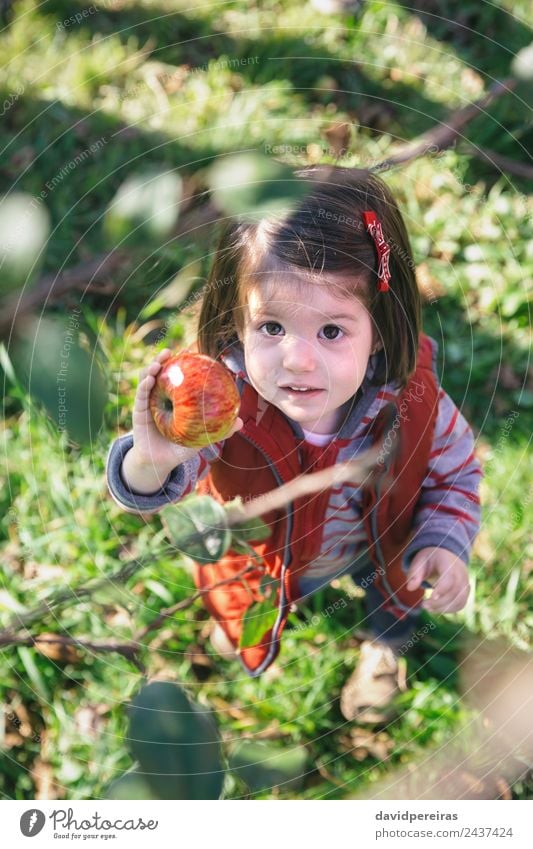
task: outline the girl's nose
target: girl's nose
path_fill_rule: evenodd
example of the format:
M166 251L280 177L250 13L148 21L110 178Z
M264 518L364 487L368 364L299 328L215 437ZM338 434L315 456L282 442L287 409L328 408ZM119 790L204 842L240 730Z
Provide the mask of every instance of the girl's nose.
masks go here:
M296 337L288 337L284 340L283 363L283 367L290 371L297 372L305 372L312 371L315 367L315 353L312 344L302 338Z

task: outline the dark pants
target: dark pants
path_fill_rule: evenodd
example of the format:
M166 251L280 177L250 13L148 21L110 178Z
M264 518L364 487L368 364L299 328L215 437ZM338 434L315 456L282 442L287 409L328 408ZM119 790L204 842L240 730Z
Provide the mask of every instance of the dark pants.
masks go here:
M350 575L356 585L362 587L365 592L366 625L373 639L386 644L392 648L398 650L404 647L415 631L420 611L411 612L403 619L398 619L391 613L384 610L384 599L375 586L376 572L376 567L366 559L362 563L360 556L354 564L350 564L337 574L326 578L301 578L299 582L302 598L307 597L324 588L334 579L346 574Z

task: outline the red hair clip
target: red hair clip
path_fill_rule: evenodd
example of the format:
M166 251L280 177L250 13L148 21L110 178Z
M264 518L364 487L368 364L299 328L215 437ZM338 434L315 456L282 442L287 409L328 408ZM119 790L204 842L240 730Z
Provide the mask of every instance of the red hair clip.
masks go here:
M381 224L375 212L371 211L363 211L362 215L366 230L374 241L378 257L378 291L385 292L389 290L389 283L391 276L389 266L390 247L384 237Z

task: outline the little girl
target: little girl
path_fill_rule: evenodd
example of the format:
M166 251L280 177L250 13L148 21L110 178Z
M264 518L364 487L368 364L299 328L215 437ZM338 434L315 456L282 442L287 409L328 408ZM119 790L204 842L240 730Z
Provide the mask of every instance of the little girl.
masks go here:
M268 540L254 544L259 565L245 577L209 590L210 585L237 574L250 558L232 551L215 564L196 568L195 580L216 623L214 644L233 648L249 675L257 676L273 663L291 605L347 572L365 589L368 627L358 666L341 692L341 710L346 718L372 722L382 720L397 689L398 655L406 651L422 607L431 612L456 612L464 607L470 590L466 565L479 525L478 488L481 472L474 455L472 430L440 385L436 371L436 343L420 331L420 302L409 239L397 205L383 181L367 172L336 167L302 170L297 176L310 181L310 191L293 211L259 220L230 221L220 241L199 316L198 351L220 360L234 374L241 397L240 417L222 441L198 451L173 445L157 432L147 402L158 371L170 352L166 349L142 372L133 410L133 432L114 441L107 460L110 493L125 510L148 514L197 490L224 500L255 497L293 478L353 458L373 445L380 446L380 473L369 483L351 481L296 501L286 509L263 516L273 531ZM265 600L273 606L252 646L243 636L243 619L252 604ZM432 586L432 595L424 601L424 588Z

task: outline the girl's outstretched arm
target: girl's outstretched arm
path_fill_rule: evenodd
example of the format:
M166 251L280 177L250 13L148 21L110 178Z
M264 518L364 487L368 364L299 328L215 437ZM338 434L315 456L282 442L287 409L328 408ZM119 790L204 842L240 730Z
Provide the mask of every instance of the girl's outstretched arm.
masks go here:
M217 443L202 449L193 457L173 468L155 491L150 493L135 492L125 481L123 475L123 461L134 444L133 432L131 432L116 439L111 445L107 459L106 470L106 478L109 491L114 500L127 512L136 513L155 513L169 503L177 502L194 490L197 482L207 474L211 463L220 457L223 443Z

